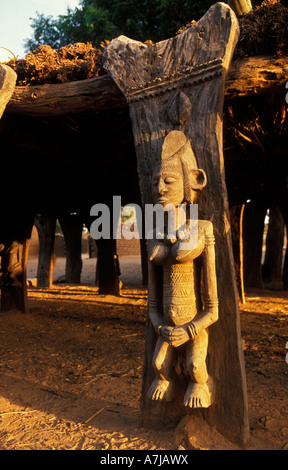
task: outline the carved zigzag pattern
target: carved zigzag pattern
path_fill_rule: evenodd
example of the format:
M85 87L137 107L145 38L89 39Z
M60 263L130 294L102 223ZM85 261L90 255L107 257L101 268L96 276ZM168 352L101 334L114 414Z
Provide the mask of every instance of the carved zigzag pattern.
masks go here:
M190 298L193 291L188 286L187 288L183 287L178 287L171 286L167 287L164 287L164 295L167 296L175 298L176 297L183 298L181 297L185 298L189 297Z
M176 283L182 283L190 285L193 285L193 279L190 273L171 273L170 276L171 282Z

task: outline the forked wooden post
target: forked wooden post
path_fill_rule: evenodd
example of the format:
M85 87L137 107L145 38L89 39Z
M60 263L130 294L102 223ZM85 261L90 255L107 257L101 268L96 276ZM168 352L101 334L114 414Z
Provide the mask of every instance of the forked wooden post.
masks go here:
M250 12L252 9L253 8L250 0L229 0L228 3L229 6L234 10L237 15L241 16L246 14Z
M14 91L16 84L17 76L15 72L9 67L4 65L0 65L0 120L6 107Z
M16 222L16 217L11 208L11 212L9 212L9 203L11 207L11 200L1 202L0 219L0 250L1 268L0 272L1 304L0 311L7 311L16 309L24 313L28 312L26 274L26 270L28 255L31 230L30 224L28 220L21 222L21 215ZM15 72L9 67L4 65L0 65L0 118L1 118L10 99L15 89L17 76ZM10 230L9 234L6 233Z
M159 166L165 137L173 131L180 131L189 141L196 157L199 169L203 169L207 176L207 186L201 193L199 200L199 218L212 222L214 228L219 306L219 320L209 328L208 366L215 383L215 405L204 409L188 409L176 400L170 402L150 400L147 395L155 374L151 363L157 337L151 322L147 322L145 359L141 405L142 411L142 425L162 429L174 426L187 414L193 419L200 414L208 422L229 438L243 443L248 439L249 433L247 410L246 382L241 337L237 289L233 258L222 144L222 113L224 97L224 83L239 34L239 27L235 13L225 3L217 3L212 6L201 20L178 36L152 45L148 45L120 36L111 42L104 53L104 66L125 96L129 104L134 136L143 206L152 202L152 177L155 167Z
M27 291L27 278L26 274L29 250L30 239L27 238L26 240L6 243L5 248L1 254L2 256L2 280L4 277L4 281L1 286L1 305L0 312L6 312L12 310L17 310L23 313L28 313L29 311ZM5 279L9 276L9 280L6 284Z

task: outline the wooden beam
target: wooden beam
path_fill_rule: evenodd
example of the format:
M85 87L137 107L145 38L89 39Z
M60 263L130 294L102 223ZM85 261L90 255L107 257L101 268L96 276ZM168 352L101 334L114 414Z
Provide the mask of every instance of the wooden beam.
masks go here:
M13 113L37 116L68 114L71 113L85 113L101 111L115 107L119 108L127 105L124 97L112 79L108 75L90 79L60 84L47 84L36 86L27 86L23 87L17 86L7 108L8 113Z
M104 110L128 106L123 95L108 74L97 78L60 84L49 84L34 86L16 87L5 112L37 116L58 115L72 113L79 113L100 112ZM261 93L269 93L273 91L284 91L288 75L288 58L262 57L255 56L238 60L232 64L225 83L225 99L231 99Z
M233 63L228 74L225 84L225 100L256 94L285 91L285 85L288 78L288 64L287 57L278 58L267 56L257 56L253 57L244 58Z

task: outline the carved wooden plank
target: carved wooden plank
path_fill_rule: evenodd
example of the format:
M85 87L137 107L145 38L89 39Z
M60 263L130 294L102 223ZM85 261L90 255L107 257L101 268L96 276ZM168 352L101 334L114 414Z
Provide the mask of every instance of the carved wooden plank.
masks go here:
M208 179L207 187L199 200L200 218L213 222L216 245L216 260L219 302L219 321L211 327L209 346L210 367L216 379L216 406L208 409L205 419L217 426L219 430L231 438L244 442L249 434L245 375L241 339L237 291L232 250L227 193L225 184L222 142L222 113L224 97L224 83L239 32L238 22L233 11L223 3L217 3L211 7L200 21L178 36L153 45L146 45L121 36L111 42L105 51L105 61L104 65L124 94L129 104L132 122L143 206L152 202L152 170L160 164L164 139L172 130L180 130L189 139L200 168L205 171ZM175 425L187 412L180 403L153 402L146 396L153 379L152 358L156 341L154 328L147 322L146 345L141 406L142 410L142 421L145 426L162 428ZM193 409L190 413L191 419L197 419L195 414Z
M126 107L127 103L119 89L109 76L103 76L92 79L60 84L47 84L39 86L16 86L13 94L7 106L7 112L11 113L38 116L57 115L81 112L96 112L119 107ZM288 66L286 58L262 57L257 56L237 60L230 68L225 83L225 99L232 99L238 97L274 91L278 92L285 89L288 73Z
M17 76L15 72L9 67L4 65L0 65L0 118L1 118L6 107L6 106L10 99L13 93L16 83Z

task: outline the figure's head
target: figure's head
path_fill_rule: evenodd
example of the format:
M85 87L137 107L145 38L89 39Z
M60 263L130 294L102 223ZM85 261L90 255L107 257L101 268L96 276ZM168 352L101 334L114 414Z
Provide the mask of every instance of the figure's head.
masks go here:
M176 207L183 203L194 204L199 192L205 187L207 181L205 172L198 169L197 162L189 141L183 132L179 131L171 131L166 137L162 148L161 163L160 167L153 173L153 195L154 203L159 203L163 205L171 204Z

